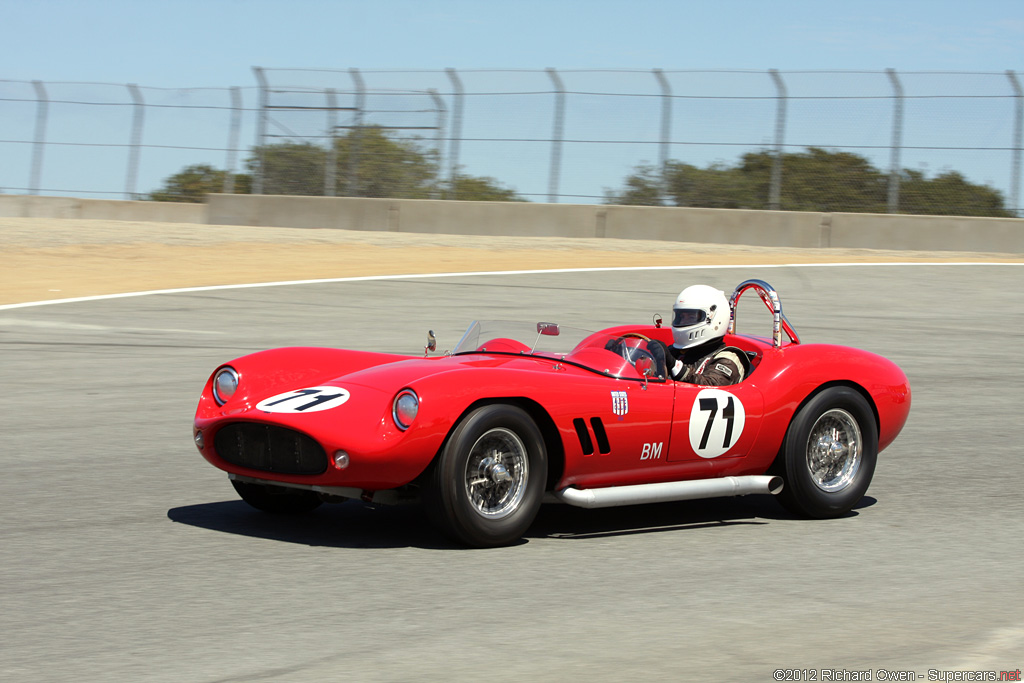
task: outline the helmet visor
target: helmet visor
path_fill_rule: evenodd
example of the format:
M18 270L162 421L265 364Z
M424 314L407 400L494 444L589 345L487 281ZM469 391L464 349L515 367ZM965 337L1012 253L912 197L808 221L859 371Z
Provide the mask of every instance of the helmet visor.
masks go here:
M674 309L672 327L687 327L699 324L705 322L708 316L706 311L699 309Z

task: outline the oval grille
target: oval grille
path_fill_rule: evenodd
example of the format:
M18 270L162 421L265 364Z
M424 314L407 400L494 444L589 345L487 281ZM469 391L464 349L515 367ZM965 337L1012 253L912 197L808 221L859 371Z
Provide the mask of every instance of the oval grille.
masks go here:
M317 442L305 434L279 426L254 423L234 423L221 428L215 436L214 444L218 455L229 463L257 470L287 474L318 474L327 470L327 460L325 451Z

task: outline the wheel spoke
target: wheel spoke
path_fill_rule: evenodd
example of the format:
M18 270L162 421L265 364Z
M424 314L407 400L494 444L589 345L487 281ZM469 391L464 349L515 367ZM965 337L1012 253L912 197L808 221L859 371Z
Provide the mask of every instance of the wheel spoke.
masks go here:
M811 430L807 446L806 461L813 483L822 490L831 493L842 490L851 484L859 468L861 459L860 455L862 440L861 430L855 418L845 410L836 408L826 412L818 418Z
M516 509L525 493L528 470L528 455L522 440L511 430L504 428L495 428L483 434L472 448L468 459L465 480L466 492L475 510L484 516L494 518L504 517Z

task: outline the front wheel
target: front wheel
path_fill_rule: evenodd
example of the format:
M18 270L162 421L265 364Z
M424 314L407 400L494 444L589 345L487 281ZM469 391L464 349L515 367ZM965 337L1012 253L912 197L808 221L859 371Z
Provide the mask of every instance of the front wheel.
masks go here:
M785 485L777 498L791 512L815 518L828 518L840 516L851 510L865 494L871 481L877 460L878 432L873 412L865 398L851 387L837 386L825 389L810 399L795 415L788 429L777 466L778 473L784 477Z
M428 512L441 529L456 540L475 547L491 547L505 545L519 539L533 521L541 504L547 473L547 456L543 438L536 424L523 410L511 405L495 404L478 408L465 417L454 430L433 467L424 496Z
M233 479L232 484L239 495L246 503L259 510L271 513L289 514L307 512L312 510L321 505L322 501L317 493L311 491L278 486L257 484L242 482Z

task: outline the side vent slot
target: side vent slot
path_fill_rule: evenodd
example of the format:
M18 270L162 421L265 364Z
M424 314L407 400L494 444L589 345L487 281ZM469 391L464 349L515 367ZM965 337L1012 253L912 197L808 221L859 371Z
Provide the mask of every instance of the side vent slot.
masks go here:
M585 422L582 418L577 418L573 420L573 424L580 442L582 449L584 455L591 455L594 451L593 443Z
M602 454L606 454L610 453L610 446L606 432L600 417L591 417L591 422L597 442L599 451Z

